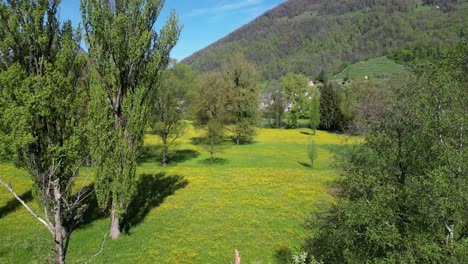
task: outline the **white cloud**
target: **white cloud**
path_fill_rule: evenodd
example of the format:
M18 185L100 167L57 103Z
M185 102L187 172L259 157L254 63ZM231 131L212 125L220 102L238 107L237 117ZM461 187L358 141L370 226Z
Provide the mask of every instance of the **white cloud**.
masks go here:
M214 7L208 8L197 9L192 11L189 15L192 16L207 15L205 14L212 15L220 15L221 13L237 11L241 9L249 7L250 8L260 5L265 0L241 0L239 1L233 1L225 2L225 3Z

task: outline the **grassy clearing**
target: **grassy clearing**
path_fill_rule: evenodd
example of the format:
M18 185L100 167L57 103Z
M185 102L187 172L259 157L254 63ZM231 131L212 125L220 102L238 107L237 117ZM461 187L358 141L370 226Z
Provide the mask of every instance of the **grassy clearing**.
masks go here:
M395 61L387 58L386 56L359 62L358 62L349 66L340 73L330 78L332 80L341 81L348 76L352 80L358 81L364 79L366 75L371 80L378 83L398 76L403 70L404 66L396 63Z
M117 241L106 240L109 223L107 218L100 218L79 229L73 234L68 257L68 263L82 263L91 259L96 263L231 263L234 249L238 249L244 263L276 263L275 254L282 249L299 245L304 236L303 221L308 214L322 204L332 202L332 198L327 192L327 185L336 175L329 167L330 161L329 145L346 143L347 137L318 131L316 136L311 136L308 129L286 130L260 129L255 144L238 146L230 145L224 152L218 155L218 163L211 167L207 165L208 154L192 142L192 138L199 135L192 129L181 141L175 153L175 161L166 168L161 168L154 155L161 141L156 136L147 135L145 139L146 154L138 169L139 175L145 175L145 184L140 184L139 192L154 198L142 200L138 206L134 206L136 219L126 234ZM4 188L0 188L0 263L42 263L52 256L53 244L46 230L20 206L15 204L11 195ZM28 193L31 183L27 174L7 162L0 165L0 174L14 186L20 194ZM313 170L307 167L307 143L312 138L318 143L319 157ZM160 194L158 190L166 187L172 188L173 193ZM88 173L92 174L92 169L82 170L83 177ZM102 253L93 258L103 244ZM31 205L35 204L32 198L28 200ZM173 175L183 176L183 180ZM360 139L350 138L353 142Z

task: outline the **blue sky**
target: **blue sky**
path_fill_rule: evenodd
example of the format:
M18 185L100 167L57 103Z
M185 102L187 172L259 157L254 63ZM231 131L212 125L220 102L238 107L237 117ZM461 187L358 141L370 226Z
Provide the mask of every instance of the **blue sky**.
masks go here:
M180 21L184 26L179 42L173 50L171 56L175 59L180 60L203 48L249 22L266 11L285 1L286 0L183 0L166 0L164 8L156 26L157 31L169 15L170 10L175 9L179 17ZM76 27L81 21L81 17L79 5L80 0L62 0L60 8L60 15L62 20L71 19Z

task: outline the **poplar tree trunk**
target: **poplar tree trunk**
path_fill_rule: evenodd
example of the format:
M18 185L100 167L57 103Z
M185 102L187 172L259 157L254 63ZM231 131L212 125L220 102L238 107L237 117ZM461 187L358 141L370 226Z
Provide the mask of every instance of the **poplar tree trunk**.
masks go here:
M111 215L111 225L110 236L112 239L116 239L120 237L121 233L120 228L119 218L117 212L116 203L115 199L112 200Z
M61 203L62 199L61 195L60 186L56 180L53 184L54 200L54 216L55 226L54 231L55 253L55 263L60 264L65 263L65 259L64 244L63 242L64 238L64 230L62 224L62 220Z
M120 237L121 235L120 227L119 218L117 211L117 207L118 205L116 199L117 198L112 198L111 212L110 219L111 220L110 235L111 239L116 239ZM124 129L126 124L125 118L121 112L120 113L121 105L121 99L119 99L115 98L114 101L119 103L113 108L118 110L114 113L115 125L118 129ZM128 136L129 136L127 131L124 132L124 137L128 140ZM116 166L123 166L123 164L116 164Z

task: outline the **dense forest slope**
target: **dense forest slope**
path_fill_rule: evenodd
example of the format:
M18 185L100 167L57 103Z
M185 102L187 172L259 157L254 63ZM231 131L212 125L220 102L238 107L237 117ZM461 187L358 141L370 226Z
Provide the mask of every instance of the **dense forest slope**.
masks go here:
M191 65L198 73L215 69L235 52L243 52L249 59L258 64L264 79L276 79L288 72L302 73L314 77L322 70L338 72L343 62L353 62L396 53L405 55L405 50L418 50L425 52L446 42L452 42L467 33L468 0L338 0L334 1L324 0L289 0L264 14L215 43L183 60L183 62Z

